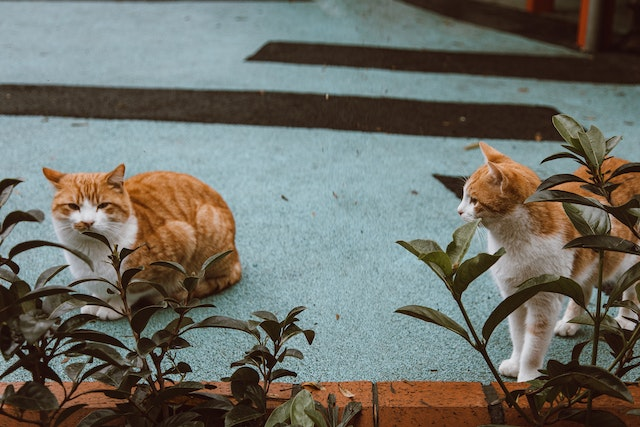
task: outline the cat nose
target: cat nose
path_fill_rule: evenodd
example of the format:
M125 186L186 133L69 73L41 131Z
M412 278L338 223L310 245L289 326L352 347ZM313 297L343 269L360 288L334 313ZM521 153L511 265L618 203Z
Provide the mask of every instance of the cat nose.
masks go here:
M80 231L85 231L91 228L94 223L94 221L87 220L85 221L81 221L75 224L75 228L79 230Z

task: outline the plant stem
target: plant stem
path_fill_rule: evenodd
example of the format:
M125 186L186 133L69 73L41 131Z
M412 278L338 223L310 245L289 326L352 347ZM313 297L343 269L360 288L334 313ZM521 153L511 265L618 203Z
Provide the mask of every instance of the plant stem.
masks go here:
M485 361L495 379L505 396L505 401L517 411L525 420L529 424L535 424L535 422L526 411L519 406L516 399L513 398L510 391L506 386L495 366L491 360L486 349L486 342L479 338L464 306L461 297L452 293L462 315L475 343L473 346L481 355Z

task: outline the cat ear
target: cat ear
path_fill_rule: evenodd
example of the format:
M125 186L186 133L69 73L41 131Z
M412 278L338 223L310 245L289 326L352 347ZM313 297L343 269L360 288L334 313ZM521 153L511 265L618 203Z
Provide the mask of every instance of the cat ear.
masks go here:
M506 178L500 168L497 164L490 161L489 160L486 164L488 168L489 172L489 174L494 180L496 184L501 185Z
M486 163L493 161L497 161L498 160L506 157L506 156L494 148L483 142L479 142L478 144L483 154Z
M117 189L123 189L124 180L125 166L124 164L120 164L111 172L107 176L107 183L113 187Z
M60 188L60 181L66 174L55 170L44 167L43 168L42 170L44 175L56 188Z

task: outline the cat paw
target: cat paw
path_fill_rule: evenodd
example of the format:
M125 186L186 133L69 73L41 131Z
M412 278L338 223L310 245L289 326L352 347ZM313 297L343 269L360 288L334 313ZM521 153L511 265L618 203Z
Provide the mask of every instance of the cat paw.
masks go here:
M115 320L121 318L122 314L119 312L110 308L101 306L93 305L86 305L81 308L81 314L88 314L93 315L97 317L102 320Z
M517 382L528 382L535 379L541 375L541 373L537 370L539 369L522 369L520 373L518 374L517 378Z
M556 324L554 330L555 334L559 336L570 337L575 335L580 329L580 325L575 323L571 323L564 320L559 320Z
M505 376L517 378L518 377L519 369L519 360L507 359L500 364L499 369L498 368L500 374Z

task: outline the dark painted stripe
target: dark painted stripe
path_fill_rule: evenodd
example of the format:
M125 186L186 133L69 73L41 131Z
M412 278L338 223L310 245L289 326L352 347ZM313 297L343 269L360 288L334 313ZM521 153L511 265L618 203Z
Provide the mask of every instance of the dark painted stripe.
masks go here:
M576 48L577 22L570 22L543 15L529 13L525 11L481 1L467 0L402 0L403 2L458 20L518 35L529 38L572 48Z
M560 140L551 122L551 117L559 112L552 108L536 106L501 104L444 103L397 99L272 92L199 91L192 90L113 88L62 86L0 85L0 114L112 119L128 119L314 128L420 135L530 140L535 139Z
M439 51L384 48L344 45L314 44L291 42L271 42L266 44L247 60L254 61L264 61L288 63L385 69L418 72L451 73L510 77L579 82L633 84L640 83L640 57L627 62L583 57L562 57Z

